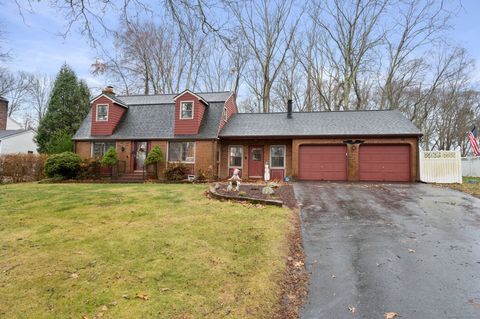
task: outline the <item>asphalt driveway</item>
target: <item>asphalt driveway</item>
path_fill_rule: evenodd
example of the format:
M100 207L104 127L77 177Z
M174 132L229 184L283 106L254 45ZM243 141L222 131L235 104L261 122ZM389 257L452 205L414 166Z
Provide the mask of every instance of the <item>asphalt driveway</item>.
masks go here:
M480 318L480 200L463 193L448 189L422 184L354 184L305 182L294 184L296 196L301 206L302 232L307 259L306 266L310 276L309 297L302 311L302 318L382 318L386 312L397 312L401 318Z

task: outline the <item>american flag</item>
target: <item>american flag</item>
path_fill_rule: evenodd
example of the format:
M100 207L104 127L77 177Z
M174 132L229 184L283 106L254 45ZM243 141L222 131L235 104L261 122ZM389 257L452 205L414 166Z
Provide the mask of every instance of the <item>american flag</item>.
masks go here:
M472 130L468 134L468 138L469 140L475 156L478 156L479 154L479 144L477 140L478 135L478 131L475 126L474 126Z

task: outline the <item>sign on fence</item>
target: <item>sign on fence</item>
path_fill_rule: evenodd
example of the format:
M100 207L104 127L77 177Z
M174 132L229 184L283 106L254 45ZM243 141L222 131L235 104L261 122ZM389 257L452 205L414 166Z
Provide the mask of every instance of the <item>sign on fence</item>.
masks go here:
M480 157L465 157L461 159L462 163L462 175L465 176L476 177L480 177Z
M424 182L433 183L462 183L462 165L459 151L420 151L420 180Z

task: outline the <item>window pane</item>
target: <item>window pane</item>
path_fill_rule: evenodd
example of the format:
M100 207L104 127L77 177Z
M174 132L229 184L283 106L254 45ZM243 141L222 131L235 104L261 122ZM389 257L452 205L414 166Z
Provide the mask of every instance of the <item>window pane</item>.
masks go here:
M170 142L169 145L169 150L168 159L169 161L186 162L194 162L195 160L194 153L195 155L195 142Z
M104 150L104 152L108 151L109 149L113 147L115 150L115 143L113 142L114 143L110 142L108 142L103 145L105 145Z
M192 118L193 116L193 103L191 102L184 102L182 103L181 114L181 118Z
M181 161L181 143L175 142L171 142L170 144L169 142L168 159L170 161Z
M232 167L241 167L242 165L242 147L232 147L230 148L229 165Z
M194 158L195 146L194 142L184 142L183 145L183 153L182 155L183 161L188 162L194 162Z
M272 168L277 167L282 167L283 169L285 162L285 147L283 146L272 146L271 149L271 166Z
M103 157L104 151L104 143L94 143L93 146L93 156L96 157Z
M100 120L107 120L108 112L108 106L106 105L98 105L97 110L97 119Z

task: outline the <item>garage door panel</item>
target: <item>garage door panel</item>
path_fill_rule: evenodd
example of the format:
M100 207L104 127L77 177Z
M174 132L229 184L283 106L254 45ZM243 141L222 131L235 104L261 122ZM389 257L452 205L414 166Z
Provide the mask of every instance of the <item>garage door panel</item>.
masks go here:
M342 145L305 145L300 146L299 155L299 179L304 180L318 180L343 181L347 179L347 175L346 146Z
M361 145L359 151L359 177L361 181L394 181L405 182L410 181L410 147L407 145Z

